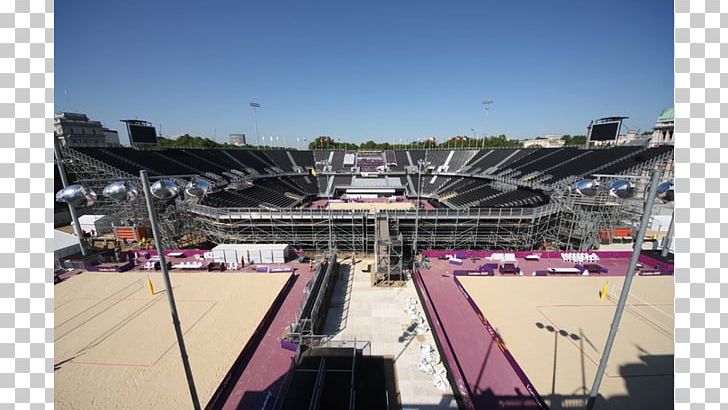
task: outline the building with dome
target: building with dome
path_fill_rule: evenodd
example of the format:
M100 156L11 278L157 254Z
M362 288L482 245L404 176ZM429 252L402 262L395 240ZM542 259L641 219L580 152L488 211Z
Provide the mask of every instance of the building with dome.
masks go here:
M662 112L657 119L655 126L653 129L652 137L649 144L650 146L669 145L674 145L674 107L669 107L662 111Z

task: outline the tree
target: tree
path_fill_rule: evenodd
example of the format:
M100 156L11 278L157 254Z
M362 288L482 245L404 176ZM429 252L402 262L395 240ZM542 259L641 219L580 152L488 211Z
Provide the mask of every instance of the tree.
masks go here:
M334 149L334 141L331 137L327 136L320 136L309 143L309 149L313 150L314 149Z
M586 142L586 136L582 135L580 135L572 136L567 134L562 137L562 140L564 140L564 144L567 145L584 145Z
M363 143L358 147L361 149L372 150L377 148L378 146L379 145L375 142L371 140L370 140Z
M169 139L160 137L158 140L158 145L165 147L185 147L208 148L215 148L224 147L228 144L222 144L208 138L190 136L189 134L185 134L173 139Z

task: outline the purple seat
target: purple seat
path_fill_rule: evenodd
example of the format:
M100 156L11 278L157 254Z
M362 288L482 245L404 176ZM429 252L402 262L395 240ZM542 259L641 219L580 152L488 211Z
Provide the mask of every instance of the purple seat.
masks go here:
M591 274L592 273L599 273L606 272L606 269L597 264L584 264L583 267L585 269Z
M517 274L518 272L518 268L514 265L516 264L508 263L504 263L503 265L499 267L499 272L502 274Z

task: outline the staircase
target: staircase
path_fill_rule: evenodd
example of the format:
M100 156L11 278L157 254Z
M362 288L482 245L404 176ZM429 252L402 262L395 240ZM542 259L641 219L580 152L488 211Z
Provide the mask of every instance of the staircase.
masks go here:
M139 178L139 175L134 175L130 173L111 166L92 157L68 147L62 147L61 152L64 159L64 163L67 168L81 179L134 179Z

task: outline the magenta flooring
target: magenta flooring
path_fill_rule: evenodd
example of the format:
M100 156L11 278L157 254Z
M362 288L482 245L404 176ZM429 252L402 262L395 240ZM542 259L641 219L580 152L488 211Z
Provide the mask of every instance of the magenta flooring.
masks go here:
M545 405L523 374L509 359L508 354L502 350L497 338L490 333L483 320L479 318L452 276L435 269L422 269L419 275L415 275L415 281L423 296L424 307L428 310L432 323L433 330L437 336L443 351L444 359L448 362L452 377L460 394L464 407L468 409L526 409L545 408Z
M491 325L455 280L454 271L476 270L479 265L492 262L488 259L492 251L425 251L429 261L428 268L423 268L413 276L430 319L433 331L437 336L444 359L448 365L452 379L466 409L499 409L546 408L545 404L496 332L497 323ZM574 267L574 262L563 262L559 252L541 252L541 259L537 261L524 260L524 256L532 252L515 252L518 266L522 269L524 275L530 276L535 271L549 268ZM601 256L598 264L609 270L601 275L625 276L631 252L595 252ZM647 256L641 256L639 261L649 268L659 263L667 274L671 274L673 265L661 263ZM450 254L459 254L463 264L457 265L438 258Z
M423 253L428 257L431 269L451 273L456 270L474 270L480 265L490 263L497 263L497 261L489 261L488 256L493 252L487 251L427 251ZM523 258L531 252L513 252L516 256L517 265L521 270L523 275L530 276L537 270L545 270L549 268L561 268L574 267L576 263L563 261L559 252L533 252L541 254L541 259L537 261L527 260ZM631 251L620 251L600 252L595 252L600 258L598 262L593 262L607 269L609 272L591 275L612 276L625 276L627 272ZM667 272L672 272L672 264L660 262L646 255L640 255L639 262L647 267L653 267L659 264ZM458 265L451 264L446 260L437 259L441 256L455 254L462 253L468 256L463 259L463 265ZM500 275L496 269L495 274Z

